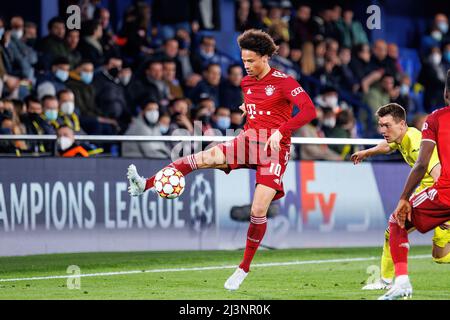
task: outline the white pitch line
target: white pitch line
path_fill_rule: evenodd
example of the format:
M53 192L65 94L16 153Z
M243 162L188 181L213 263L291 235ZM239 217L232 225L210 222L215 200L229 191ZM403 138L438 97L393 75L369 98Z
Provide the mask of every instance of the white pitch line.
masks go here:
M0 279L0 282L6 282L29 281L40 280L63 279L87 277L100 277L132 274L145 273L160 273L175 272L198 271L230 269L235 269L237 265L227 265L223 266L198 267L186 268L153 269L149 270L136 270L113 272L94 273L88 274L70 275L48 276L22 278ZM287 266L298 265L319 264L334 263L355 262L376 260L380 257L359 257L357 258L345 258L339 259L317 260L294 261L288 262L261 263L253 264L252 267L266 267ZM411 259L418 259L431 258L431 255L416 255L408 258Z

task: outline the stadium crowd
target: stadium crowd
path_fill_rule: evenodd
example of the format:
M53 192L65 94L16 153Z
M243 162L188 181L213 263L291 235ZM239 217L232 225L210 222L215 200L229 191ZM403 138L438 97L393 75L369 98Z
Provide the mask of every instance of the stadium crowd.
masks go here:
M203 10L213 10L194 6L197 1L171 1L153 0L152 5L138 1L124 11L120 30L115 30L110 21L110 12L95 0L83 2L88 6L83 11L81 30L67 30L65 17L55 17L48 22L48 36L39 38L37 25L18 16L0 18L0 134L55 134L62 128L78 134L99 135L169 135L179 128L194 133L194 121L201 121L203 134L225 134L226 130L243 128L243 121L239 107L242 102L240 83L244 73L241 62L218 50L214 36L204 31L213 28L218 10L212 15L201 14ZM272 66L297 79L314 100L318 110L318 119L297 131L294 136L317 137L376 137L376 123L373 115L378 107L390 102L396 102L406 108L411 124L420 128L426 114L443 105L443 92L446 70L450 68L450 35L447 15L436 13L427 33L423 35L420 53L422 68L416 82L402 68L399 62L399 47L380 38L370 42L362 22L355 20L352 9L330 4L315 12L306 4L295 7L288 1L265 2L260 0L236 0L235 25L239 33L251 27L266 30L276 41L280 51L271 61ZM42 141L0 141L0 153L16 155L61 153L75 143L73 134L66 134L73 140L58 141L57 151L53 143ZM135 157L169 158L171 145L163 142L126 142L117 148L101 144L107 154ZM295 151L295 158L337 160L347 159L351 153L350 146L303 146ZM98 145L83 143L88 155L102 152Z

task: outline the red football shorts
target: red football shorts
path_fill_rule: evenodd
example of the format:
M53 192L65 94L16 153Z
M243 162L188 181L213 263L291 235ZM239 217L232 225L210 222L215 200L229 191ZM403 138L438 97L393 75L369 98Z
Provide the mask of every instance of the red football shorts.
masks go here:
M261 184L276 190L277 192L273 200L281 199L284 195L284 191L282 179L290 156L290 145L282 144L280 152L275 152L271 150L264 151L265 142L251 141L243 131L235 139L218 145L224 154L226 158L228 169L224 170L227 174L232 170L245 168L256 170L256 184Z
M421 233L425 233L450 220L450 206L441 202L439 199L439 193L437 189L433 187L430 187L415 195L410 199L410 201L412 208L412 212L411 217L413 226Z

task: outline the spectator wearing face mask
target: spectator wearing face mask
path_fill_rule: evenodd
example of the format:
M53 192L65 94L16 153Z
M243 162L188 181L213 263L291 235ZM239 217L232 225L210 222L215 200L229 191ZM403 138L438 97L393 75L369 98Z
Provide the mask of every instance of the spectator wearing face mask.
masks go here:
M121 85L119 77L120 71L122 69L123 61L120 57L109 57L107 64L102 68L102 72L95 75L93 84L95 93L95 104L97 108L96 112L102 117L102 119L107 119L107 123L115 127L116 133L120 131L125 127L125 123L124 119L126 119L128 110L125 93L125 88Z
M159 119L159 107L157 103L153 101L149 101L142 109L142 110L138 116L134 118L125 135L152 136L159 136L162 134L160 125L158 121ZM170 150L168 146L165 142L151 141L153 142L122 142L122 155L125 157L130 157L162 159L166 159L170 157Z
M89 154L87 150L76 142L73 130L65 125L63 125L58 128L57 133L57 156L66 158L79 157L89 157Z
M441 51L439 47L433 47L424 62L421 71L419 75L418 82L422 84L425 88L424 97L424 107L426 113L430 113L435 109L442 107L444 103L442 92L443 92L445 86L446 72L442 63L442 58Z
M43 113L42 103L35 97L31 95L25 98L25 102L27 107L27 113L22 116L22 123L24 124L27 134L36 135L44 135L55 134L55 130L47 121ZM51 152L53 147L52 143L46 142L39 141L35 142L29 142L31 152L36 153L42 153Z
M52 63L51 71L38 78L37 87L38 93L42 86L52 86L54 90L51 90L55 93L61 90L66 89L66 81L69 79L70 63L68 59L64 57L59 57L54 59Z
M316 99L316 104L321 107L324 108L331 109L334 113L338 113L342 108L347 108L347 106L343 104L342 103L342 107L339 103L339 98L337 90L332 86L324 86L321 90L319 95Z
M93 63L89 60L82 60L76 67L73 71L70 72L69 79L67 82L67 86L73 93L75 97L75 104L80 110L81 114L86 115L92 115L101 114L96 111L97 107L95 103L95 90L93 85L94 71L94 67Z
M57 98L53 96L48 95L43 97L41 101L43 109L43 117L47 122L49 124L55 129L59 127L58 121L59 115L59 106Z
M19 57L23 77L29 79L34 83L35 79L35 74L34 70L33 65L37 63L38 59L37 52L33 48L29 46L25 43L24 34L24 19L20 16L15 16L10 19L11 31L11 42L15 47Z
M161 114L158 122L160 129L161 135L169 135L170 133L170 129L171 119L170 114L166 112L166 113Z
M57 96L58 100L59 108L59 112L58 123L56 129L63 125L67 126L75 132L78 136L79 134L84 135L85 133L81 126L80 120L78 115L75 109L75 98L74 93L69 89L59 91Z
M355 121L353 114L350 110L341 110L335 117L335 125L329 131L325 132L327 137L332 138L356 138L356 134ZM329 148L340 154L343 159L348 159L352 153L352 145L330 145Z
M123 87L125 95L127 111L126 114L126 118L124 115L124 122L128 125L131 121L132 117L138 116L137 115L138 110L133 106L131 87L130 85L133 77L133 71L130 65L124 62L122 68L119 72L118 78L121 86Z
M393 101L403 107L404 107L406 111L409 117L422 110L419 110L419 103L417 99L411 91L411 81L410 77L406 74L401 76L400 82L398 87L399 93L398 97Z
M226 133L226 130L230 128L231 124L231 120L230 116L231 114L230 109L229 109L225 107L217 107L212 119L213 120L212 124L213 128L219 130L225 137Z
M336 114L333 110L332 108L326 107L322 109L323 114L322 125L322 129L325 135L325 136L329 136L330 132L335 128L336 124Z
M426 55L433 47L440 47L442 44L450 41L450 37L449 28L448 18L445 14L441 13L437 13L434 18L428 34L422 38L421 45L421 51L422 55Z

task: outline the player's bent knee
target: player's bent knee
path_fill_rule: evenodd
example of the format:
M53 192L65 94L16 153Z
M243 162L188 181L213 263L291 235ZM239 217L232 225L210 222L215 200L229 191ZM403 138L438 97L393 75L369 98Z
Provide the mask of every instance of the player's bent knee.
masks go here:
M257 204L253 204L251 208L251 215L257 217L263 217L267 215L267 210L268 208L262 205Z

